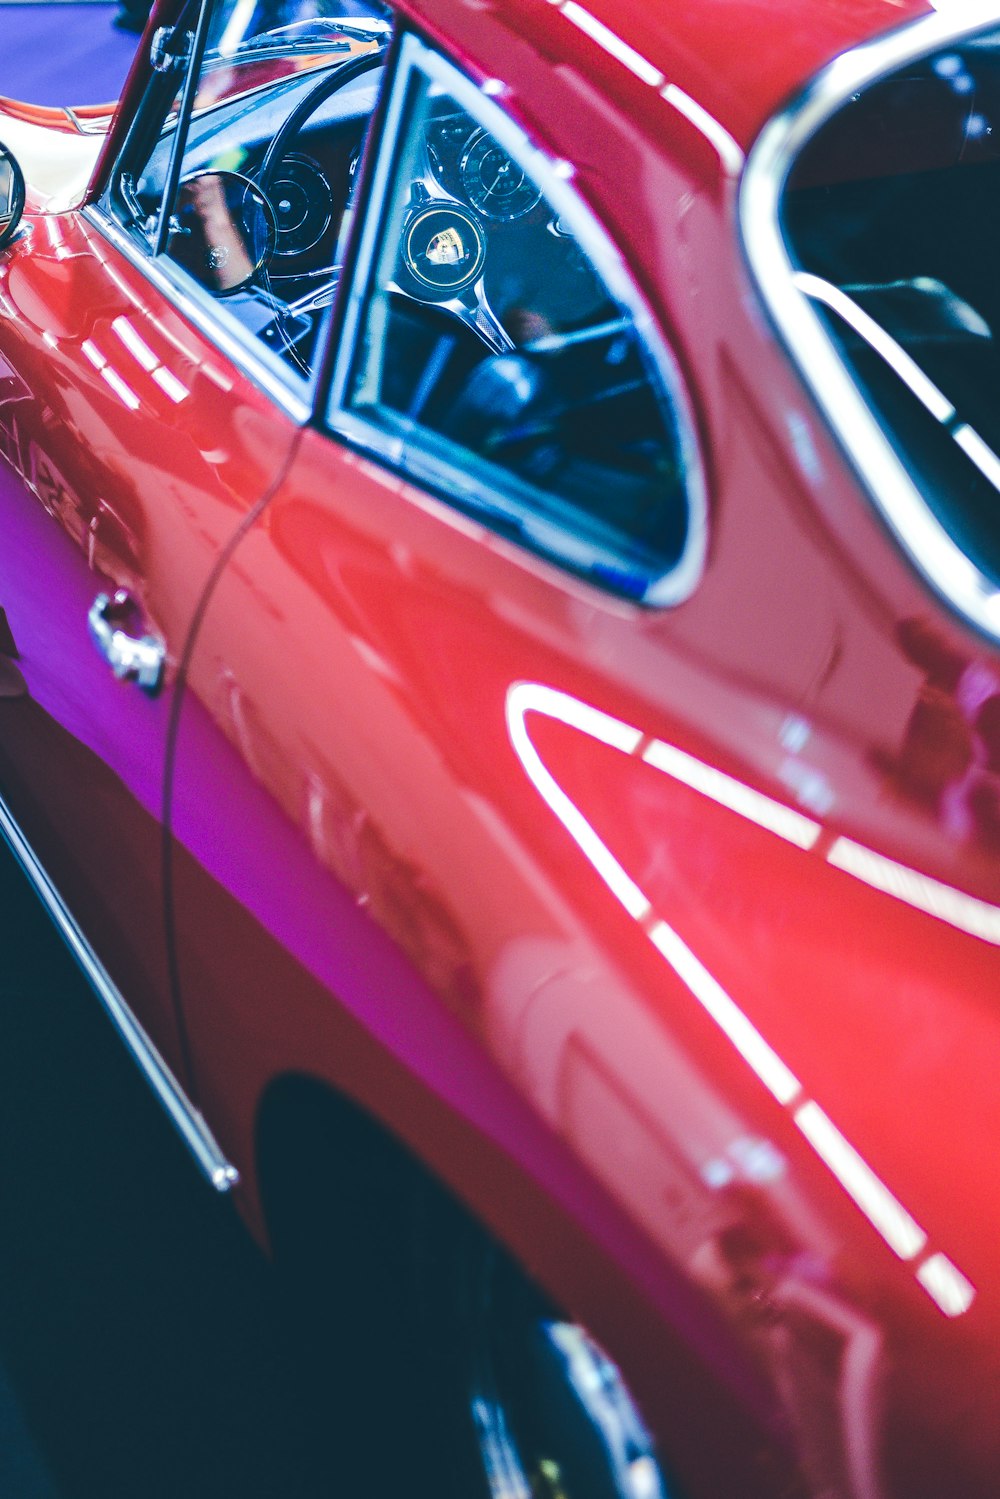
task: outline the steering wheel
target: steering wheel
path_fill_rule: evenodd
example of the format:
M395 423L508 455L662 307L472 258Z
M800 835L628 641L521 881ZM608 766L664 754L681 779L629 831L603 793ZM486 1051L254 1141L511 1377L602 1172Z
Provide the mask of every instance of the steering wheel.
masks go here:
M290 153L296 138L316 110L336 93L357 79L384 66L388 42L375 50L344 62L322 78L299 102L280 126L266 151L257 174L257 185L269 203L273 202L275 184L284 158ZM268 266L263 266L260 275L261 285L271 298L275 309L274 329L281 341L287 355L308 377L311 368L298 347L294 327L304 319L308 320L332 301L339 279L339 266L333 264L324 271L311 273L320 283L294 301L287 303L275 292Z
M492 310L486 297L481 272L486 247L485 234L475 215L457 200L436 195L432 200L423 184L417 181L404 229L400 263L411 269L410 285L391 284L390 290L410 300L436 306L470 328L493 353L510 352L515 344ZM322 104L354 80L384 66L387 45L344 63L326 76L302 98L281 125L267 149L256 177L258 186L270 202L273 198L281 163L292 150L297 136ZM451 292L446 286L420 285L419 273L413 277L414 259L404 248L421 230L439 245L451 240L461 247L470 239L478 239L481 252L476 258L478 269ZM283 307L277 316L281 325L319 310L331 302L337 287L339 267L334 264L320 286ZM302 361L291 338L282 332L287 352L299 365ZM278 304L269 274L265 266L261 282Z
M267 149L257 175L258 185L265 195L270 199L278 167L291 149L295 138L315 111L332 96L357 78L384 66L387 44L369 53L342 63L319 81L316 87L306 93L281 125Z
M513 351L515 344L488 301L483 273L487 257L488 242L485 228L468 207L450 196L429 195L425 185L418 181L411 188L410 203L403 221L397 270L387 290L408 300L439 309L470 329L494 355Z

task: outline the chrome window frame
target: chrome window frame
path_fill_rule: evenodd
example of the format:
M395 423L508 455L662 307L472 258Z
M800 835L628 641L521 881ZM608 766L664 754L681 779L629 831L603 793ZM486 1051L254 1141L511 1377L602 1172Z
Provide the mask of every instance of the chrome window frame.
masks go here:
M969 559L930 508L843 360L813 305L794 283L796 273L781 229L780 214L785 185L803 147L856 93L904 66L1000 22L1000 0L967 0L959 15L934 13L849 51L826 66L791 104L772 118L759 135L748 156L739 193L739 225L744 251L762 300L798 370L885 521L921 574L964 619L992 638L1000 641L1000 588Z
M169 274L165 269L166 257L155 258L144 252L136 238L107 213L99 203L82 208L83 215L108 243L145 276L148 281L237 369L282 410L296 426L306 425L312 413L312 397L316 383L315 370L310 384L285 368L279 359L262 346L258 352L251 337L236 319L219 321L214 299L199 290L196 282L177 267Z
M317 336L317 356L308 378L290 366L244 327L238 317L225 315L225 299L215 298L164 253L158 254L142 234L122 223L114 210L115 185L127 160L128 136L109 173L108 184L98 200L81 209L88 222L136 268L251 382L278 405L295 425L304 426L312 416L316 404L323 347L331 321L331 309L325 310ZM184 88L195 60L190 56L185 63ZM209 0L209 16L216 0ZM264 92L268 84L254 92Z
M573 166L548 154L509 117L496 100L504 86L491 79L479 87L437 51L409 32L401 38L371 178L359 202L363 220L357 232L324 417L329 432L399 471L422 488L434 491L453 509L455 494L466 497L471 515L489 528L497 515L500 486L484 482L474 471L447 460L418 441L411 445L419 460L410 462L402 439L347 406L347 388L362 328L370 281L381 242L388 195L393 181L406 101L414 72L445 89L528 172L552 208L567 224L611 295L628 314L658 379L676 431L688 522L685 544L676 564L650 582L643 595L625 601L654 608L679 605L693 593L703 573L707 547L707 493L704 468L691 402L680 370L614 243L572 186ZM582 545L571 529L539 515L539 526L566 535L565 555L527 536L511 542L607 596L622 600L607 583L575 569L568 557Z

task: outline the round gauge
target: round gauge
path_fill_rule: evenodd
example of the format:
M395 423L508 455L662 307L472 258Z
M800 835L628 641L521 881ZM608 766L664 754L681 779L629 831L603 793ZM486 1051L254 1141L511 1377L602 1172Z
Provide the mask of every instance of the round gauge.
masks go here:
M273 178L270 192L278 228L277 255L287 257L303 255L312 249L320 240L330 224L332 215L332 193L329 182L316 162L309 157L292 153L282 159Z
M435 204L419 208L404 225L402 240L403 259L407 269L423 291L433 296L448 297L468 288L481 274L486 255L486 244L482 229L471 214L456 204Z
M437 146L432 139L428 139L426 143L427 159L432 173L439 181L444 178L446 170L445 166Z
M352 156L349 163L348 174L347 207L353 207L357 190L362 152L362 147L359 147Z
M520 218L536 206L543 196L519 165L500 147L486 130L480 128L468 140L459 165L459 172L462 186L472 206L494 221L508 222Z

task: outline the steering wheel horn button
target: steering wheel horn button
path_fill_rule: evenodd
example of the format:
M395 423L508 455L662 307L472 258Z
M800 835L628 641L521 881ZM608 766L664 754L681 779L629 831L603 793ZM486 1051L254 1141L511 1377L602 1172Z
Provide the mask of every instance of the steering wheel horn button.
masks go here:
M405 266L424 294L436 298L448 298L474 284L482 273L486 255L486 241L482 230L473 215L458 205L449 203L419 208L404 226L402 247Z

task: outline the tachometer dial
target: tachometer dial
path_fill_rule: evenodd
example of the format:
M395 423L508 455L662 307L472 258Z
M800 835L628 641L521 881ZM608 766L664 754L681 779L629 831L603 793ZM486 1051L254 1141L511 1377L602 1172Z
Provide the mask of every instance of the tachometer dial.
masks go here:
M483 231L472 215L458 205L436 204L419 208L404 225L402 241L403 262L423 293L432 297L449 297L471 286L482 272L486 254L486 244Z
M288 257L306 254L319 242L329 225L332 217L332 191L326 176L312 158L294 152L283 157L272 182L271 191L278 232L277 255Z
M495 221L510 222L523 216L537 205L542 196L523 170L496 142L486 130L479 129L468 140L458 167L463 190L474 208Z

